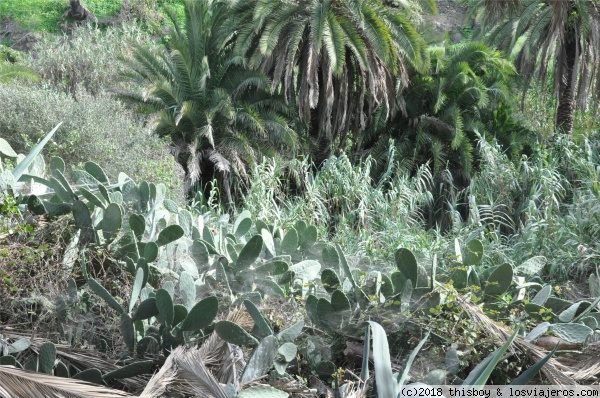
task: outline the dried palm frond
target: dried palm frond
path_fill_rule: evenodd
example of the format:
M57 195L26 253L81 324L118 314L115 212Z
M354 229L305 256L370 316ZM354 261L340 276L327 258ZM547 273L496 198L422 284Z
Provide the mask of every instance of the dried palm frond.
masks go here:
M27 371L7 366L0 366L0 397L5 398L93 398L133 397L133 396L122 391L111 389L79 380L52 376L40 373Z
M461 300L463 306L473 321L480 325L481 329L485 331L500 345L504 344L508 338L513 332L506 327L498 324L492 320L475 304ZM570 377L569 374L574 374L575 370L567 365L560 363L556 358L552 358L542 367L541 371L551 384L562 385L576 385L574 378ZM526 354L531 358L533 363L538 362L547 355L546 351L520 338L516 338L509 349L511 354L515 355L518 351Z

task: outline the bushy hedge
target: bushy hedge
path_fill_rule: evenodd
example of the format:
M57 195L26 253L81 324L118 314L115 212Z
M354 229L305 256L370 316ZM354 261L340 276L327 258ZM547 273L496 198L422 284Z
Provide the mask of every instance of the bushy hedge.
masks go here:
M116 178L121 171L137 180L147 180L165 183L169 189L169 196L179 202L183 201L181 170L170 153L166 144L151 134L144 121L128 110L117 100L106 94L93 96L81 88L76 93L76 99L72 96L53 89L13 84L0 85L0 101L2 108L0 115L0 135L7 140L17 152L26 153L49 131L60 122L64 122L53 138L53 143L44 149L44 156L61 156L68 165L76 165L89 160L93 160L102 166L111 178Z

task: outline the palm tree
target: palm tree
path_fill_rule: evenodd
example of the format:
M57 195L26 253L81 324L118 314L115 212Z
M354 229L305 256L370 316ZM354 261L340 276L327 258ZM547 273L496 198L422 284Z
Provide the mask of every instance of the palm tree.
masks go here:
M386 5L376 0L272 0L237 0L234 6L238 20L239 31L236 40L236 51L249 57L249 66L263 71L273 77L272 87L283 95L288 103L295 105L302 122L308 126L312 159L318 168L330 155L332 146L336 141L341 149L346 145L346 139L369 126L377 108L394 109L396 85L406 86L408 81L407 69L409 65L420 67L426 64L425 44L407 17L407 10ZM432 0L422 2L432 11L436 11Z
M142 94L128 93L122 97L137 101L157 114L154 130L160 136L169 138L174 148L177 161L184 168L188 193L200 181L205 183L217 178L222 201L228 204L233 202L229 186L229 177L235 168L244 177L246 165L252 164L258 155L274 156L278 150L291 150L296 143L296 135L287 125L285 116L287 109L281 101L269 94L270 82L262 72L248 70L243 67L244 59L233 55L231 43L232 32L228 28L229 9L226 2L218 0L184 0L185 22L182 27L173 12L168 12L174 26L169 36L163 36L164 48L159 53L140 45L133 45L132 58L126 61L130 69L125 76L144 88Z
M520 145L518 133L527 134L513 118L505 117L512 114L511 88L515 70L509 61L479 41L449 46L429 48L431 67L425 74L414 70L410 77L411 84L401 94L405 107L390 121L366 130L357 140L363 149L371 149L372 156L380 161L380 167L386 163L381 161L388 152L389 140L393 138L399 156L406 160L411 159L413 168L431 161L436 182L444 169L451 170L455 183L463 187L468 184L476 164L475 148L478 136L494 137L506 145L507 150L512 145ZM505 122L511 126L510 132L501 127Z
M529 78L536 76L544 88L547 77L551 75L553 79L553 92L556 97L555 126L557 130L567 134L572 134L575 105L585 107L590 93L600 91L600 2L596 0L515 0L501 1L477 0L472 9L475 18L481 25L481 32L489 32L486 37L489 42L513 55L519 72Z

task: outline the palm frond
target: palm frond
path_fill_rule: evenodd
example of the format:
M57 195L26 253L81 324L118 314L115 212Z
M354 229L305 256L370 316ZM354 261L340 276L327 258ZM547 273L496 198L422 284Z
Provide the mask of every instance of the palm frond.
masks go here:
M102 398L132 397L132 395L116 390L75 379L57 377L35 372L26 371L7 366L0 366L0 395L9 398L85 398L89 397Z

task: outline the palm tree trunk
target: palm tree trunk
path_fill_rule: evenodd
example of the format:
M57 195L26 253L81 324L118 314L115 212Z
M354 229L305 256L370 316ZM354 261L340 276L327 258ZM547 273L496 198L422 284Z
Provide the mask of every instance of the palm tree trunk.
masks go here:
M572 27L567 30L567 37L565 45L565 70L562 76L559 85L558 101L556 110L555 123L556 129L564 134L571 135L573 130L574 112L575 107L574 92L575 87L574 84L576 76L573 75L577 72L575 67L577 60L577 41L575 35L575 31Z
M311 143L310 151L312 160L317 170L319 170L324 162L331 156L331 147L333 141L330 134L326 131L326 127L320 124L323 123L324 119L321 114L327 106L326 101L323 73L324 73L323 68L319 68L318 77L318 86L319 88L318 103L316 108L310 110L310 127L309 135Z

